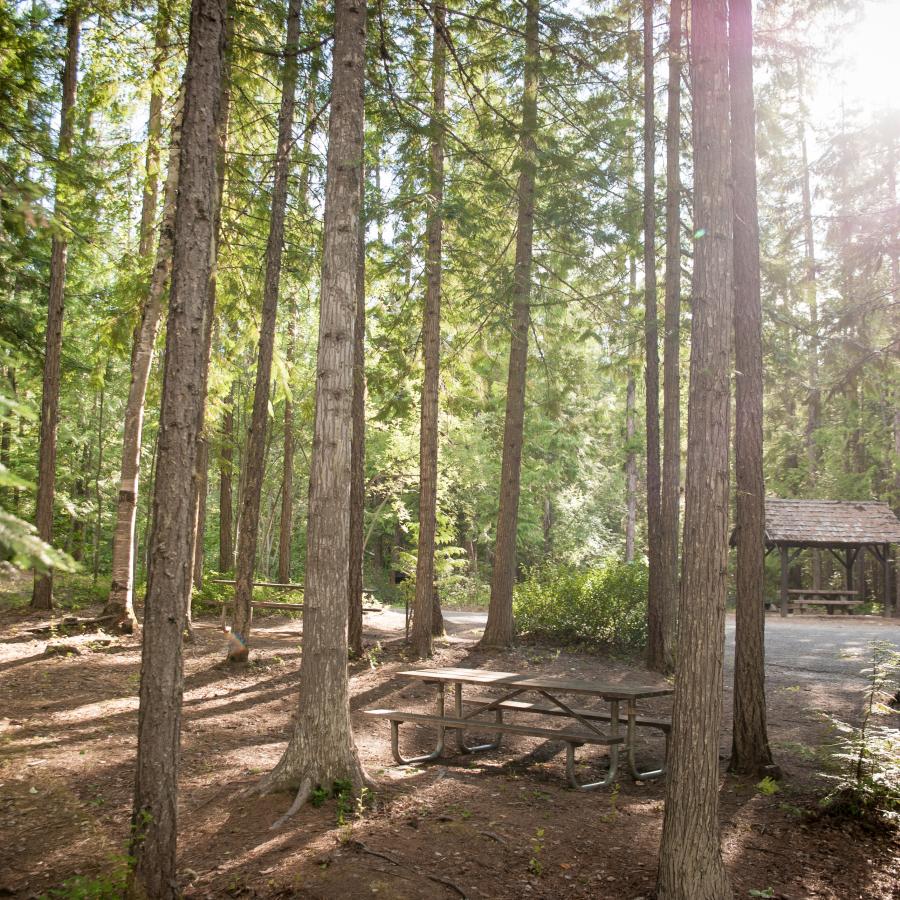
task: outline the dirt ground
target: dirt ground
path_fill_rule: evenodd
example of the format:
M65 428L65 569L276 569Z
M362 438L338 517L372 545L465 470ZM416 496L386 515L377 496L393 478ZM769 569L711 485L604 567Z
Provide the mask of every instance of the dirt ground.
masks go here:
M361 758L377 785L373 807L357 817L354 807L342 811L334 801L307 807L280 829L270 828L291 802L287 795L259 797L246 792L277 761L288 737L297 697L301 623L293 618L257 618L252 664L240 673L222 669L225 639L214 619L196 622L196 641L186 647L180 807L180 877L186 897L423 898L649 898L653 888L662 817L663 784L620 778L616 788L584 794L567 789L561 745L508 736L501 751L471 757L449 756L434 766L398 768L391 763L388 723L367 719L359 710L390 705L430 708L431 690L395 677L408 665L396 613L366 615L370 657L351 666L354 724ZM75 890L121 869L130 815L140 647L134 638L37 636L29 630L48 621L11 605L0 593L0 897L96 896ZM858 680L802 677L782 663L768 672L770 739L786 779L773 795L723 773L730 744L730 719L722 724L721 820L724 852L736 896L883 900L900 898L900 841L805 817L829 787L822 775L830 733L822 710L855 722L859 711ZM604 679L651 678L639 662L530 644L491 656L476 651L477 617L456 617L434 663ZM662 739L649 735L639 754L648 765L662 753ZM604 751L582 748L586 772L602 767ZM409 733L404 747L426 750L429 735ZM644 704L648 712L666 712L666 701ZM730 714L731 690L726 683L725 711Z

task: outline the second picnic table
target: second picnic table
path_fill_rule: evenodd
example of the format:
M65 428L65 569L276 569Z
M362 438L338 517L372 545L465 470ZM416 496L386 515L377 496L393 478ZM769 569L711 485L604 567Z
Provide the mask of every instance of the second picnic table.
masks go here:
M399 676L435 686L437 691L437 710L433 715L389 709L366 710L367 715L389 719L392 727L392 750L395 760L402 765L438 759L444 751L444 731L455 730L458 749L464 753L492 750L500 746L503 734L516 734L562 741L567 745L567 775L572 786L582 791L609 785L616 776L620 746L624 745L628 770L634 778L644 780L665 774L665 762L652 771L638 771L634 757L636 728L643 727L657 729L668 737L670 720L638 716L637 704L639 700L673 694L673 687L623 683L608 683L478 669L445 667L416 669L400 672ZM574 774L574 748L586 743L609 746L609 766L605 779L589 784L581 784ZM399 725L404 722L437 727L437 742L433 752L417 757L404 759L399 750ZM505 711L561 717L567 720L565 728L558 730L506 722L503 717ZM561 694L596 698L608 703L608 710L573 706L561 699ZM494 732L494 741L475 746L465 744L465 730L477 730ZM463 697L464 685L499 689L504 692L498 697ZM454 715L446 714L444 691L445 685L453 685ZM518 699L523 694L536 694L542 699L535 703ZM608 734L597 727L596 722L609 723ZM485 713L494 713L493 722L476 716ZM619 732L624 723L625 735Z

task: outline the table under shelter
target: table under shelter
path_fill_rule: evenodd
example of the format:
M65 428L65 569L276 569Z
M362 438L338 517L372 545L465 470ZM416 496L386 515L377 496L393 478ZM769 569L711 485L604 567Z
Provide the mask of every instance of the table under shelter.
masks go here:
M790 607L799 609L806 605L822 605L831 612L836 608L850 609L864 601L862 585L854 585L854 565L861 553L870 552L880 564L883 574L884 595L882 599L884 615L898 614L891 585L892 546L900 543L900 521L886 502L877 501L795 500L767 498L765 504L765 532L766 554L777 551L780 558L780 613L786 617ZM801 553L810 550L827 551L842 567L844 574L844 588L814 586L810 588L791 588L789 578L790 566Z

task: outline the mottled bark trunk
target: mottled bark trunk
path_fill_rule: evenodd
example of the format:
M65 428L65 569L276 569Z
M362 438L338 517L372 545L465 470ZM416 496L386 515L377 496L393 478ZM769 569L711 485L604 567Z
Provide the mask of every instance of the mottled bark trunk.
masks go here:
M681 0L672 0L670 7L670 24L668 54L668 98L666 136L666 272L665 277L663 454L660 521L659 588L659 605L662 621L662 670L668 673L674 670L675 664L678 604L681 437L680 387L681 253L680 214L681 192L680 164L682 40L681 29L682 7Z
M219 102L220 110L217 133L217 202L213 227L212 267L210 272L205 330L202 336L205 363L203 367L200 389L201 398L197 426L199 441L190 490L193 527L192 546L193 574L183 598L186 610L186 628L188 635L192 635L192 589L195 584L198 565L202 573L204 546L201 524L205 526L205 494L208 482L209 438L206 429L206 407L208 391L208 378L211 361L217 290L217 262L221 237L222 205L225 190L227 153L231 99L231 75L234 23L234 0L226 0L225 21L225 49L219 89Z
M679 637L681 645L691 650L678 658L657 890L659 900L720 900L732 896L720 849L718 810L719 772L719 737L721 724L729 496L729 411L733 307L732 284L732 219L726 0L693 0L691 14L695 173L694 186L694 221L697 232L694 255L687 469Z
M539 81L539 0L526 0L525 51L519 172L517 191L518 204L516 250L513 290L513 306L498 518L490 601L485 631L480 643L483 648L509 646L514 638L513 592L516 576L516 545L525 405L533 243L536 157L537 104Z
M67 240L63 231L54 230L51 247L49 293L43 374L36 510L36 525L39 538L48 543L52 542L53 528L60 379L67 258ZM64 216L66 200L65 166L72 148L81 19L80 5L71 1L66 7L65 18L67 33L65 64L63 70L55 209L58 219ZM35 571L31 604L32 609L52 609L52 572L42 573Z
M348 649L352 657L359 658L363 652L363 580L365 493L365 403L366 391L365 368L365 275L366 269L365 248L365 172L362 164L360 170L360 199L359 236L353 353L353 391L351 411L351 468L348 570Z
M137 331L132 355L131 378L124 416L123 446L111 566L111 586L103 616L114 616L112 627L129 634L138 625L133 606L135 529L139 488L140 464L146 392L149 380L165 294L171 272L175 209L179 177L179 162L183 106L183 87L173 114L170 150L158 244L147 297Z
M193 569L192 583L194 588L202 591L205 553L205 538L208 503L209 471L209 454L210 446L209 437L205 430L205 424L198 450L196 469L198 481L196 501L197 507L194 546ZM187 609L189 625L192 619L190 604Z
M753 91L751 0L729 0L729 37L732 173L734 193L734 336L736 376L735 425L736 527L737 550L736 571L736 619L733 736L730 770L744 774L756 774L773 764L767 738L764 657L764 574L765 486L763 470L763 372L756 161L755 118Z
M645 368L647 534L649 567L647 664L652 670L665 671L664 634L665 624L660 581L661 536L660 522L661 506L660 427L659 394L659 354L656 261L655 154L654 61L653 20L654 0L643 0L643 85L644 89L643 162L643 235Z
M352 434L353 365L360 229L361 171L363 148L363 100L366 10L363 0L336 0L334 58L326 174L323 250L313 448L311 454L303 642L300 675L301 691L294 732L280 761L264 783L263 789L297 789L296 806L304 802L317 784L328 789L338 780L349 780L357 790L366 780L353 739L349 710L347 625L350 465Z
M219 573L232 572L234 565L233 538L233 510L232 506L233 490L234 390L232 386L227 397L222 422L219 462L220 476L219 503L220 514L219 525Z
M127 895L136 898L176 898L180 893L176 878L177 790L181 700L183 689L182 647L185 612L184 598L191 581L193 520L189 485L196 461L204 363L204 338L218 192L216 172L218 122L221 111L220 83L223 61L226 11L225 0L195 0L192 5L184 107L184 138L180 159L180 180L174 232L172 284L168 318L148 586L144 619L136 775L129 853L131 863Z
M293 430L293 404L289 395L285 400L284 427L285 437L283 467L283 486L279 538L279 580L286 584L290 581L293 526L292 506L293 496L294 439ZM316 120L316 97L318 80L319 58L317 54L312 61L306 95L306 106L302 161L298 191L299 200L304 209L308 211L308 192L311 152ZM296 338L296 309L292 306L290 327L289 361L293 358Z
M637 456L634 447L636 399L636 386L633 372L629 370L627 378L626 391L626 414L625 425L626 455L625 471L626 487L625 555L626 563L634 562L637 501Z
M9 418L5 418L0 429L0 465L8 472L11 468L11 446L12 424ZM4 507L13 506L13 511L18 513L18 498L15 492L3 486L0 490L0 501ZM14 370L10 368L4 372L9 382L10 399L16 399L15 379ZM13 497L13 504L9 504L9 496Z
M100 539L102 528L102 519L103 501L101 485L105 439L106 384L106 380L109 375L109 363L107 363L103 381L100 388L98 400L97 449L97 461L94 473L94 488L95 516L92 547L92 581L95 586L98 578L99 568Z
M251 600L258 533L262 484L264 475L269 396L283 250L288 180L298 66L297 56L300 28L301 0L289 0L285 57L283 66L277 144L275 157L271 213L266 255L266 265L253 405L245 460L246 482L239 513L240 519L236 566L233 622L228 659L236 663L248 658L251 616Z
M805 268L802 289L809 317L808 382L807 418L805 436L808 471L808 488L810 496L815 496L817 491L819 462L820 455L816 441L816 435L820 423L821 393L819 383L819 325L817 291L817 269L812 211L811 184L805 122L805 102L802 66L798 59L797 65L799 114L798 120L801 161L801 191ZM821 556L817 549L812 549L811 554L812 582L815 589L822 586Z
M445 8L437 2L432 4L433 25L432 86L432 110L430 126L429 194L426 228L426 291L422 332L424 375L421 398L419 469L419 528L417 558L416 587L411 634L411 644L414 653L422 659L432 654L432 614L436 597L435 574L435 549L437 489L440 354L444 153L445 77Z

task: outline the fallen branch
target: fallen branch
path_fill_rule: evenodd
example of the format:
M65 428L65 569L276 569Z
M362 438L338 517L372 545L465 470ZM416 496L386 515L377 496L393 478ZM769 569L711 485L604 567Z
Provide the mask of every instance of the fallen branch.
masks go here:
M450 880L424 871L414 865L406 863L385 852L373 850L360 841L355 839L350 841L349 845L362 852L387 861L399 867L408 869L425 878L449 888L465 900L467 900L467 895L459 886Z

